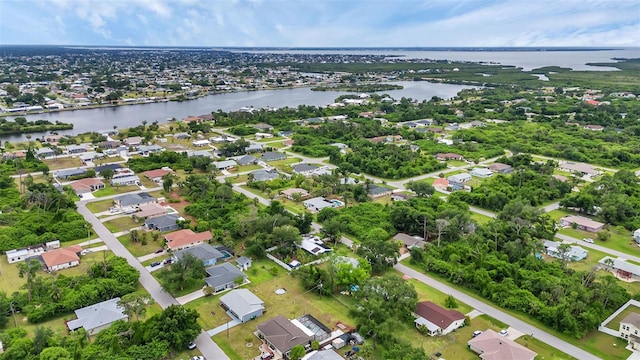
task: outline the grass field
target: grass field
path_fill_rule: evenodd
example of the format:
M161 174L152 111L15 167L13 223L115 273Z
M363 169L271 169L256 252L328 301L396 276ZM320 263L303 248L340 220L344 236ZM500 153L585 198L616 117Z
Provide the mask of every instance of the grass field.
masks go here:
M118 239L127 249L133 256L138 257L152 253L161 248L159 241L153 241L149 236L147 244L143 246L141 242L133 243L129 234L118 237Z
M492 218L484 215L473 212L471 214L471 218L480 224L484 224L487 223L492 220Z
M143 224L135 222L130 216L123 216L118 218L107 221L103 223L110 232L115 233L123 231L132 229L132 228L141 226Z
M576 358L568 355L557 349L556 349L541 341L528 335L525 335L515 340L518 344L522 345L531 350L539 354L535 359L554 360L572 360Z
M249 165L238 166L236 171L231 172L233 173L240 173L249 171L262 169L263 168L259 165L253 164Z
M139 190L139 187L134 185L128 186L119 186L115 187L105 184L105 188L93 192L93 195L98 198L100 197L111 196L115 195L128 193L130 192Z
M87 204L87 207L93 214L102 212L107 211L113 206L113 201L112 199L109 199L105 200L95 201Z
M55 159L49 159L43 160L43 164L44 163L49 166L50 171L62 169L78 167L82 166L82 162L79 158L75 157L60 157Z

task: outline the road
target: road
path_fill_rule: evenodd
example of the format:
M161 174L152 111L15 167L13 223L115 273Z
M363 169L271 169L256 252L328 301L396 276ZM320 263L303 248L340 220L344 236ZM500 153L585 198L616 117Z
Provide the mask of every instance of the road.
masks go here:
M618 251L602 246L596 244L588 243L580 239L577 239L566 235L560 234L556 234L555 237L563 241L561 242L576 244L585 247L600 251L612 256L634 261L640 263L640 257L632 255Z
M477 310L513 327L518 330L526 334L532 334L535 338L580 360L598 360L599 358L540 329L516 318L496 308L444 284L432 278L401 264L398 264L393 267L399 271L420 281L446 294L453 295L456 299L473 307Z
M161 286L158 282L149 272L116 238L93 213L87 209L86 202L82 201L77 203L77 210L92 226L96 233L116 256L125 258L129 264L138 270L140 274L139 280L143 287L147 290L150 295L163 309L171 305L179 305L175 298L163 290ZM200 352L208 359L225 360L229 358L215 342L203 331L198 337L195 342Z

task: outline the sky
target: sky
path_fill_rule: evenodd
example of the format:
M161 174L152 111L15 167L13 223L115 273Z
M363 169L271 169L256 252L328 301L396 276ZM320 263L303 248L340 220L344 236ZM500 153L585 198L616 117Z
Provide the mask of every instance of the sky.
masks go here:
M501 0L224 0L0 0L0 45L71 45L160 46L251 47L524 47L531 46L640 47L640 0Z

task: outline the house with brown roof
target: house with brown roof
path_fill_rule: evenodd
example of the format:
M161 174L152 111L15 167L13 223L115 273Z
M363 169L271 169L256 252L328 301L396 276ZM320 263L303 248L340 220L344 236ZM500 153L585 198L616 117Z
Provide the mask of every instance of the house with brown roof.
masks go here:
M143 204L139 206L139 211L132 214L132 218L136 221L140 219L146 220L148 218L165 214L169 211L165 207L160 204L156 203L150 203L148 204Z
M312 341L312 337L300 328L280 314L279 316L257 325L257 333L259 338L263 340L279 355L288 357L291 349L297 345L307 345Z
M295 200L295 194L299 194L300 198L303 199L309 197L310 195L308 191L304 189L300 188L289 188L291 189L286 189L281 191L280 193L290 200Z
M77 266L79 265L80 259L78 255L82 250L82 246L77 245L69 247L57 249L43 253L41 256L48 271L56 271L67 268Z
M438 160L444 161L451 160L462 160L464 159L462 155L457 154L453 153L439 153L435 155L435 158Z
M445 178L438 178L434 180L433 184L432 184L435 189L442 191L447 191L447 190L449 186L449 180L448 180Z
M196 233L189 229L183 229L165 235L166 245L168 249L174 251L187 248L207 242L212 239L212 235L210 231L200 232L202 233Z
M415 313L416 318L414 322L417 328L423 327L426 328L428 336L440 336L445 335L464 325L465 318L464 314L454 310L445 309L434 303L429 301L425 301L417 303Z
M620 337L628 340L629 345L635 350L640 350L640 314L634 312L628 314L625 318L621 320L619 327Z
M591 232L598 232L602 230L605 224L582 216L569 215L560 219L561 226L568 226L573 227L575 223L577 229L583 230Z
M489 329L467 342L469 349L477 353L481 359L486 360L533 360L538 354L519 344L502 336L490 329Z
M88 193L105 188L105 184L101 180L94 178L86 178L75 181L70 184L71 187L77 195Z
M507 174L512 172L513 170L512 166L505 164L496 162L488 166L487 168L494 173Z
M162 181L162 177L168 174L172 174L173 172L172 170L168 169L154 169L156 170L151 170L141 173L150 180L155 182L157 183L161 183Z

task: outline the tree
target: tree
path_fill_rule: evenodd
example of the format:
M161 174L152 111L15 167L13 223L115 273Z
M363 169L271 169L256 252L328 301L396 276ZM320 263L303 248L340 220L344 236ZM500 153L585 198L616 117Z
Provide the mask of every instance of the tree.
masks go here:
M144 315L146 313L147 307L154 303L153 299L149 296L144 294L136 293L130 293L122 296L118 304L124 308L125 313L130 317L135 315L136 321L139 321L139 317Z
M446 232L450 224L449 220L443 219L435 219L437 234L437 246L439 247L440 245L442 234Z
M457 308L458 306L456 299L452 295L448 295L446 299L445 300L445 306L448 308Z
M280 226L274 227L270 237L272 243L278 246L277 252L282 255L286 256L290 254L294 251L295 247L295 243L300 239L300 235L299 231L296 227L289 225Z
M350 290L353 285L360 286L364 281L370 277L370 268L369 264L363 262L357 266L350 262L344 260L340 257L333 256L331 259L330 272L332 275L334 286L339 289Z
M140 234L139 230L135 229L132 229L129 234L130 236L130 238L133 243L137 243L140 239Z
M72 356L66 348L58 346L51 346L53 347L48 347L44 349L40 354L39 360L71 360Z
M432 185L425 181L412 181L407 184L407 188L415 192L418 196L423 197L427 197L433 195L435 191L435 189Z
M305 356L306 355L306 351L303 345L297 345L292 348L291 348L290 352L289 359L294 360L298 360Z
M336 246L340 240L345 227L343 225L340 221L334 218L325 222L321 230L321 234L330 241L334 243L334 246Z
M162 183L163 189L166 193L170 193L172 187L174 182L174 175L170 173L168 173L163 176L162 177Z
M100 174L105 180L109 180L113 178L114 172L112 169L108 168L101 171Z
M188 287L202 282L206 274L203 261L191 254L185 254L173 264L169 270L163 270L160 274L160 281L164 289L170 293L174 293L179 290L183 290Z
M42 264L39 260L32 259L25 262L18 263L19 275L20 278L25 278L26 276L26 281L28 293L27 297L30 304L32 297L32 287L36 276L36 272L42 269Z
M176 305L169 305L161 314L155 315L146 322L144 326L146 329L144 336L146 342L157 341L167 341L171 349L180 351L187 349L189 343L193 341L201 332L200 326L197 322L199 315L197 311L193 309L189 309Z

